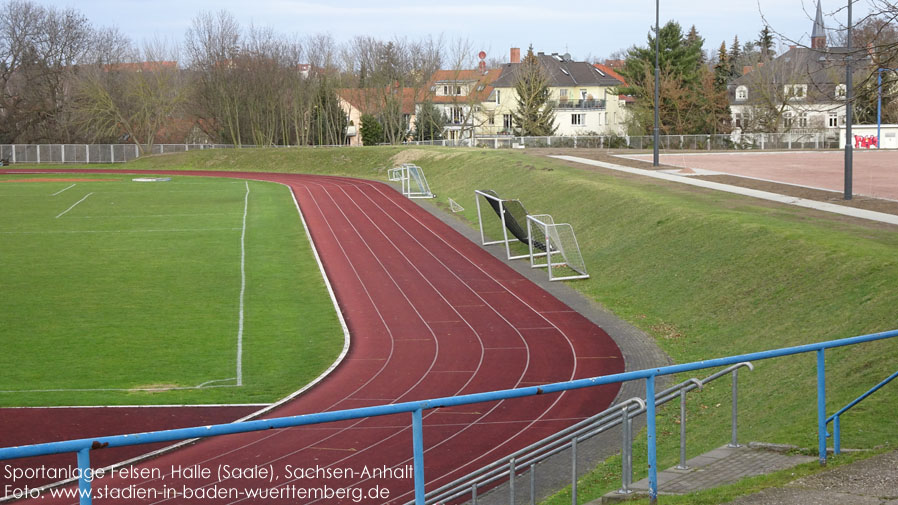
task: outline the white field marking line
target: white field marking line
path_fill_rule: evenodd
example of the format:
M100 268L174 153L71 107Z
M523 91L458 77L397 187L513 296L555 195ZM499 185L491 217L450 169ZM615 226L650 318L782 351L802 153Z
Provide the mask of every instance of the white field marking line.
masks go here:
M806 199L788 196L770 192L735 186L697 179L692 179L677 175L672 175L651 170L632 168L619 165L566 155L550 155L550 157L578 163L596 166L608 169L660 179L751 197L848 216L891 224L898 225L898 216L890 214Z
M49 196L56 196L69 189L76 186L76 184L73 184L69 186Z
M386 196L381 186L377 186L373 183L365 181L360 181L356 183L359 186L364 185L378 192L389 202L400 211L419 224L426 234L427 232L436 239L446 245L447 249L451 249L473 266L479 270L487 277L493 280L503 286L508 294L510 294L525 306L555 328L567 341L574 359L574 366L571 372L569 380L576 376L576 372L578 367L577 354L569 336L544 316L543 316L533 307L507 288L497 279L484 270L482 267L476 264L467 256L463 254L452 244L425 225L418 217L413 215L394 199ZM382 210L387 217L403 230L411 239L419 244L424 250L445 267L445 263L436 256L433 251L423 246L416 236L412 234L406 227L401 225L396 219L394 214L383 209L379 204L375 203L376 206ZM507 438L506 442L524 431L547 415L550 410L562 400L564 393L556 396L556 400L550 405L528 425L522 428L515 434ZM424 451L427 452L447 442L471 426L471 425L444 439ZM496 450L505 443L495 445L492 449L472 460L465 463L465 465L469 465L475 461L480 460ZM529 360L530 354L529 345L524 341L527 351L528 360L524 374L529 368ZM446 269L458 278L458 275L446 267ZM448 473L435 478L438 479L445 478ZM365 196L374 203L370 195L366 193ZM403 203L408 199L402 199ZM513 326L506 320L509 326ZM476 296L481 297L476 292ZM473 288L468 287L474 292Z
M194 232L223 231L237 231L241 228L210 228L188 229L159 229L137 230L59 230L53 231L49 230L41 231L0 231L0 234L69 234L92 233L171 233Z
M57 219L64 215L70 211L85 200L94 193L92 192L86 195L80 200L64 211L56 216L54 217L57 218Z
M452 306L432 283L429 278L422 273L418 267L409 259L407 254L397 247L390 235L383 230L378 224L374 222L369 213L363 211L356 200L347 194L346 187L351 187L360 193L362 198L367 198L372 205L381 211L381 214L386 216L390 220L415 242L428 253L437 261L443 265L447 272L454 276L476 296L482 300L501 318L505 320L511 330L516 332L522 341L527 352L527 360L526 365L519 378L517 384L520 384L524 376L529 368L530 360L529 346L521 333L515 329L511 323L491 305L484 300L477 292L454 272L439 258L431 251L424 246L414 235L403 226L367 193L361 187L378 191L378 189L360 182L359 181L349 180L349 184L337 186L359 210L362 214L394 247L399 254L403 256L408 263L421 277L426 282L431 285L432 289L441 297L451 309ZM490 409L477 418L473 420L463 428L457 432L426 450L425 452L445 443L459 435L497 409L504 402L498 402L495 406ZM352 455L344 458L339 461L331 464L337 464L367 451L373 449L377 446L398 435L402 431L399 431L387 437L368 447L362 449ZM481 353L481 360L476 370L469 378L466 384L469 384L474 378L482 366L483 353ZM408 215L418 222L425 231L438 238L438 236L413 216ZM480 341L482 351L484 348L483 341L467 320L464 320L477 336ZM385 197L387 201L397 206L395 202L381 192L380 195ZM557 400L541 415L545 415L559 400ZM351 486L355 486L369 479L364 479L351 484ZM425 418L435 414L436 410L426 413ZM574 355L576 356L572 344L569 344ZM350 220L350 224L355 230L355 224ZM338 205L339 210L343 213L343 207ZM456 250L456 252L460 257L464 257L461 253ZM487 276L492 278L488 273L482 272ZM290 484L291 481L283 484L285 485ZM360 233L358 237L362 238ZM575 361L575 370L577 365ZM462 317L460 313L458 317ZM337 201L334 201L335 206ZM405 210L400 207L400 210ZM400 395L400 398L405 395ZM572 371L572 378L574 373ZM316 503L314 501L309 503ZM473 263L469 260L466 261Z
M189 213L185 214L166 214L144 215L112 215L90 216L74 216L69 219L91 219L114 218L146 218L169 217L188 217L211 216L217 216L221 217L228 216L228 214L216 213Z
M264 182L270 182L283 185L289 190L309 242L310 246L331 299L344 336L344 346L340 354L331 366L310 382L298 390L272 404L257 404L265 407L232 422L236 423L246 421L263 415L294 399L322 381L328 376L343 362L349 351L351 339L348 327L326 272L302 211L299 205L292 187L285 183L278 182L261 179L252 179ZM104 468L105 472L139 463L170 452L193 443L200 439L195 438L176 442L170 445L145 454L136 456L127 460L112 464ZM75 482L74 478L51 483L35 489L43 492L51 488ZM372 381L380 374L384 366L373 377L359 388L360 389ZM139 483L141 484L152 481L153 479ZM252 404L234 404L239 406ZM209 457L205 462L214 459ZM195 405L200 408L205 405ZM252 443L242 447L249 447ZM358 421L354 426L362 422Z
M374 300L374 299L361 277L353 262L349 261L350 257L347 253L343 245L337 238L338 236L334 230L330 219L324 220L336 244L340 249L343 255L346 259L375 311L378 315L384 328L390 336L390 348L388 356L384 363L369 379L359 386L353 391L348 393L345 398L341 399L335 400L331 406L322 411L330 410L346 399L348 399L376 379L385 370L393 355L395 348L391 330L384 317ZM358 419L349 426L341 429L321 439L310 443L304 447L265 463L266 464L280 460L319 444L339 435L364 422L364 419ZM200 464L205 464L216 459L229 455L241 450L248 448L282 434L279 430L263 436L253 441L232 449L226 453L213 456L200 461ZM322 209L319 202L312 193L307 184L302 188L308 193L311 200L322 216L326 215ZM140 486L154 481L158 479L150 479L136 484ZM202 489L217 483L214 482L203 485ZM193 441L183 441L180 445L185 445ZM161 500L151 504L154 505L168 500ZM301 211L297 201L297 208L302 216ZM344 327L347 331L346 335L348 335L348 327ZM322 272L324 272L323 265L321 265ZM340 314L339 307L335 307L338 309L338 314ZM305 221L303 217L303 223L305 226ZM317 251L316 252L316 258L318 258ZM336 306L336 297L334 300ZM411 391L408 388L406 392Z
M117 408L121 409L124 408L201 408L208 407L212 408L233 407L266 407L271 404L266 403L236 403L232 404L177 404L131 405L91 405L51 406L36 406L14 407L0 407L0 410L11 410L16 409L20 410L51 409L95 409L108 408L112 409Z
M250 191L248 181L245 181L246 192L245 196L240 248L241 248L240 270L241 278L241 284L239 296L239 309L238 322L237 345L236 368L236 386L243 386L242 363L243 349L244 317L246 281L245 259L246 255L245 239L246 235L246 228L248 209L248 202Z
M129 392L133 391L146 392L158 392L214 388L237 387L234 385L202 385L209 383L205 383L195 386L168 387L152 388L67 388L45 389L19 390L0 390L1 394L28 393L74 392Z

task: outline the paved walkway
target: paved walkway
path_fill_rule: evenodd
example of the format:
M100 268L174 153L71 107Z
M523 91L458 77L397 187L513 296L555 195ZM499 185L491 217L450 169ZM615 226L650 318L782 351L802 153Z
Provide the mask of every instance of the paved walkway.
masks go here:
M889 214L828 203L789 196L737 186L702 180L660 171L640 169L572 156L554 155L550 157L573 162L634 174L727 192L739 194L767 200L854 217L898 225L898 216Z
M729 503L738 505L898 505L898 450L794 480L783 487L770 488L760 492L740 497ZM724 446L687 461L688 470L671 468L658 473L660 503L664 503L663 494L685 494L736 482L742 478L782 470L803 463L816 461L816 457L789 454L749 444L749 447L731 448ZM648 495L647 478L632 484L633 495L624 495L614 492L586 504L591 505L620 502L632 497L644 497Z

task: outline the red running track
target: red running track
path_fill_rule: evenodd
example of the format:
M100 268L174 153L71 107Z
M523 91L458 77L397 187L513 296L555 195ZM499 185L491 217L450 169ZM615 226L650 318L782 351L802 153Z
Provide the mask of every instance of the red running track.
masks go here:
M351 348L343 363L319 385L267 415L272 417L329 411L526 386L622 372L625 364L614 341L601 329L385 184L348 178L276 174L189 172L178 171L165 174L248 178L283 183L293 190L350 330ZM212 438L141 464L138 469L158 473L148 478L105 477L94 481L94 492L131 492L129 498L95 498L93 503L222 503L402 503L412 499L410 415L394 416ZM425 476L430 490L607 407L618 392L617 384L551 395L424 411ZM238 470L269 470L274 477L218 475L222 464ZM265 498L248 498L246 489L274 493ZM44 497L40 503L77 503L72 499ZM197 475L208 469L210 476Z

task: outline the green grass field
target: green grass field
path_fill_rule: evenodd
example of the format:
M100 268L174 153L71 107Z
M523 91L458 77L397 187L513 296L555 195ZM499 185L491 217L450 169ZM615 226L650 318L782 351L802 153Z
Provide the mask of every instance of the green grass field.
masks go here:
M302 149L207 151L143 158L128 166L143 169L220 169L335 174L386 180L386 169L411 160L423 168L438 198L436 203L448 210L447 198L452 198L466 208L457 218L476 226L475 189L494 189L505 198L520 198L531 213L547 213L574 226L592 278L569 285L651 335L675 362L686 362L833 339L898 328L898 231L893 227L737 196L620 174L589 170L521 152L466 149L380 147L353 149ZM790 444L816 448L815 372L813 355L758 362L755 371L740 374L740 440ZM898 369L898 342L886 341L827 353L827 410L833 412ZM898 440L894 383L842 418L842 447L865 448L894 447ZM729 382L722 380L689 397L688 454L699 454L729 441ZM677 404L660 409L658 464L662 467L674 466L678 458ZM582 502L620 486L619 460L614 458L584 479L590 490L580 489ZM645 441L635 447L635 479L645 475Z
M71 176L0 175L0 257L4 258L0 281L4 309L0 315L3 351L0 355L0 405L87 405L167 403L269 403L305 385L330 365L343 347L343 335L288 188L281 185L223 179L178 177L168 182L133 182L131 176L107 175L74 176L94 181L54 181ZM244 329L239 334L241 259L245 260ZM242 339L241 372L243 385L236 388L238 338ZM246 213L246 236L242 240L244 209Z

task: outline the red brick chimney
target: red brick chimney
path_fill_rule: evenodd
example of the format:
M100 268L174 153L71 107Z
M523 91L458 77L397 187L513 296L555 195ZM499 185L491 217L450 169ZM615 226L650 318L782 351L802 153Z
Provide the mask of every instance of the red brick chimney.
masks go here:
M520 48L519 48L514 47L510 49L510 63L519 63L521 62L520 55Z

